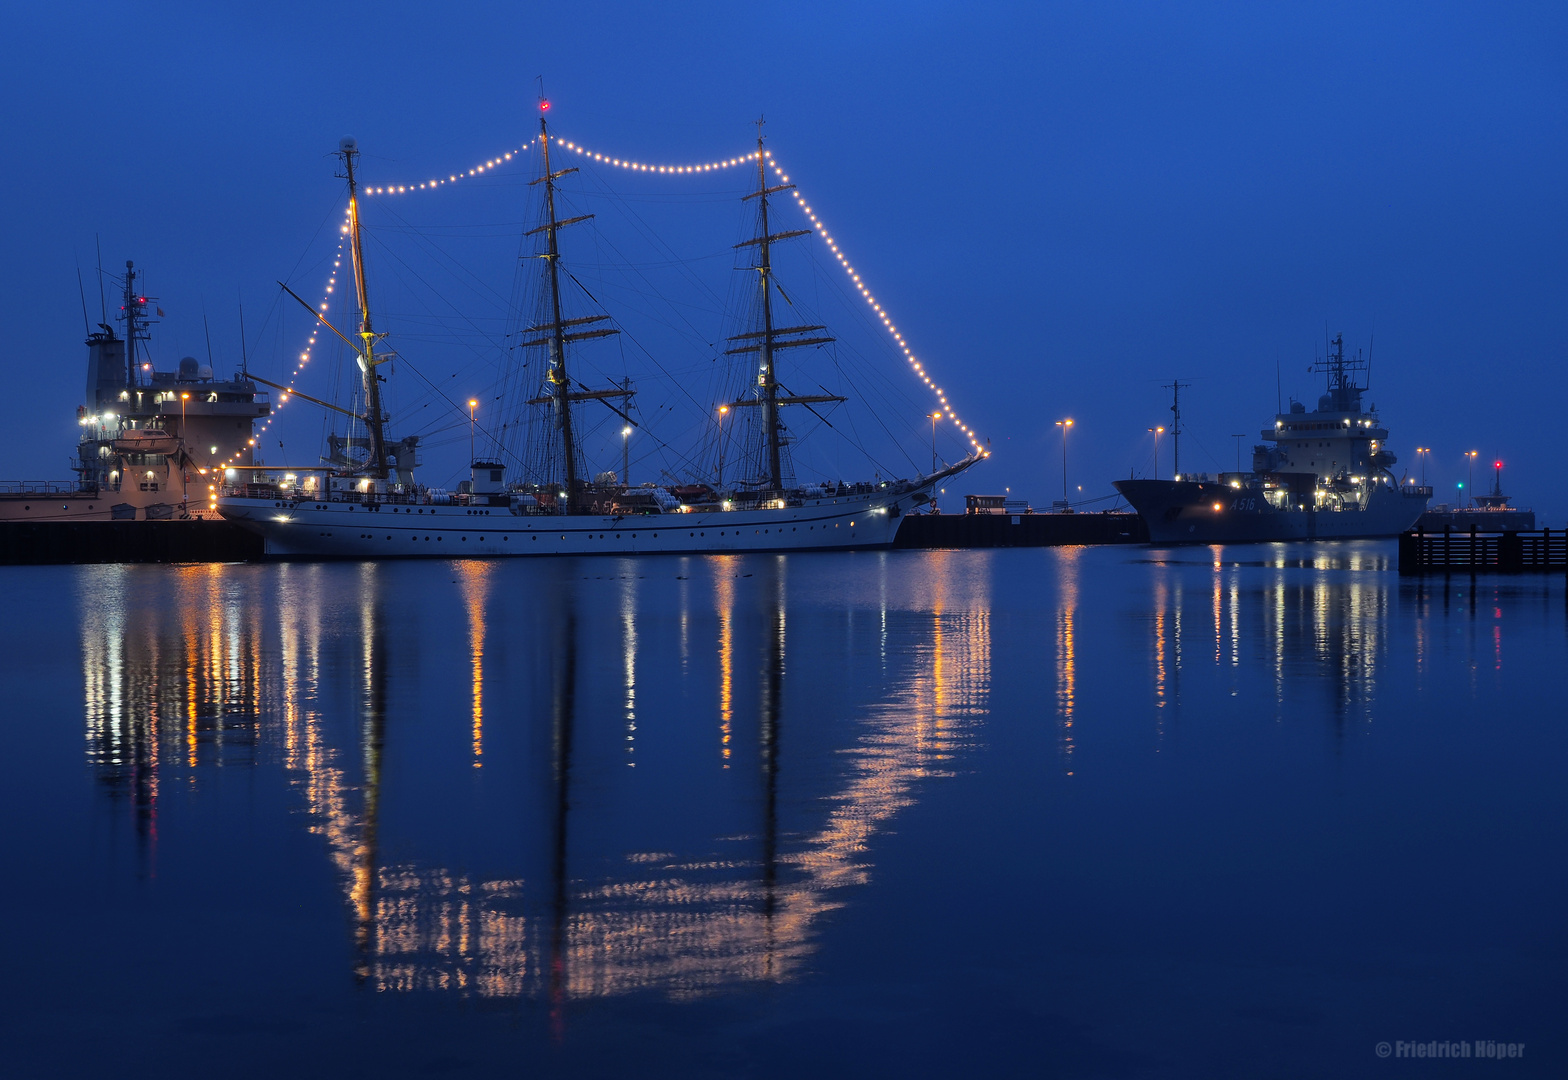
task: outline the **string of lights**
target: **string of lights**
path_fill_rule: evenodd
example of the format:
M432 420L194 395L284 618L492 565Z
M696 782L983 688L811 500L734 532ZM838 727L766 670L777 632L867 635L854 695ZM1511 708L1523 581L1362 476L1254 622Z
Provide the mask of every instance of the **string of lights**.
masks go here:
M797 185L791 191L800 209L806 216L850 279L856 289L894 340L914 372L935 395L944 414L966 437L974 450L984 456L989 456L990 452L982 447L974 430L962 421L946 397L943 388L933 381L927 369L912 350L902 333L892 321L884 307L867 287L853 265L846 257L837 241L808 203ZM790 180L769 150L766 154L767 163L782 183L789 184Z
M290 399L295 384L311 360L320 332L320 323L312 324L306 344L287 380L288 390L282 392L267 418L262 422L260 435L265 435L278 412ZM346 240L350 227L351 210L346 208L344 222L340 229L340 235L322 300L317 309L325 316L338 282L338 272L342 264ZM260 436L255 435L212 470L220 474L235 463L248 449L254 449L258 444ZM215 494L210 497L215 511ZM210 492L215 492L215 484L209 487Z
M673 165L658 165L615 157L591 150L586 147L558 136L551 136L558 145L593 161L636 172L664 174L692 174L718 171L754 162L758 159L755 151L731 158L691 164Z
M466 170L448 173L444 178L439 176L423 181L400 184L369 186L362 189L366 195L391 196L434 190L454 184L466 179L482 176L508 163L528 150L537 140L537 136L526 141L519 147L502 153Z

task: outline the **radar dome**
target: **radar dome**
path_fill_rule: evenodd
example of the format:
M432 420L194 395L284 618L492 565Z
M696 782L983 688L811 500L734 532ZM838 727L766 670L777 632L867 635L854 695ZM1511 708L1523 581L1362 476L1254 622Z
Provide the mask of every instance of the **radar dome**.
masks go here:
M199 362L193 357L184 357L179 361L178 372L178 378L182 381L193 381L198 378L198 374L200 367Z
M340 151L345 153L357 151L357 143L354 137L350 135L345 135L340 140Z
M201 380L210 381L213 379L213 368L209 365L200 365L198 372L198 376Z

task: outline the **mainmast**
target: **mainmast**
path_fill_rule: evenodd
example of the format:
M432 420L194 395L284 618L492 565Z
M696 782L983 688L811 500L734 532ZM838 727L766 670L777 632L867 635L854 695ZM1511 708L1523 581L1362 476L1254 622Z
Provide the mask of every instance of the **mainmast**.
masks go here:
M339 158L343 159L349 191L349 219L352 259L358 303L361 315L359 334L361 341L359 361L364 377L367 410L365 418L370 435L374 476L381 481L388 477L382 410L379 391L380 378L375 369L377 364L391 358L391 353L378 358L373 349L378 335L373 331L365 278L354 162L358 155L357 144L351 136L340 140Z
M768 196L796 187L787 183L768 188L766 178L766 155L760 119L757 146L758 190L743 197L743 201L760 198L760 231L758 236L736 245L737 249L752 246L758 247L758 286L760 291L762 326L761 331L733 336L732 341L750 340L754 342L727 350L727 354L760 352L760 367L756 377L757 397L749 401L736 401L735 406L757 405L762 409L767 461L767 488L774 493L781 493L784 487L781 452L782 426L778 410L781 405L845 400L832 395L790 396L780 397L774 355L776 350L789 347L821 344L833 341L833 337L798 337L793 335L823 330L824 326L800 326L779 328L774 326L771 298L774 287L770 251L772 242L811 234L811 229L790 230L770 235Z
M616 397L629 398L633 391L628 390L572 392L566 361L566 343L620 333L616 328L601 328L568 332L568 328L607 320L610 316L592 316L565 320L561 299L558 233L561 228L592 219L592 213L558 220L556 208L556 179L578 171L574 166L552 173L549 153L550 141L545 113L550 103L541 100L540 139L544 174L530 184L545 184L545 223L524 235L546 234L546 249L540 256L547 261L550 304L550 322L528 327L525 333L548 333L547 337L521 342L519 347L549 345L548 396L531 400L529 404L553 404L565 460L566 499L561 513L578 513L582 483L577 471L577 452L570 406L575 401Z

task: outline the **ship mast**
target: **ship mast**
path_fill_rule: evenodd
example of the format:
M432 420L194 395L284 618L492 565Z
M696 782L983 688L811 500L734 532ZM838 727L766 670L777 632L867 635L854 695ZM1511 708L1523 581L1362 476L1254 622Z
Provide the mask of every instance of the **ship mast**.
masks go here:
M775 328L771 298L775 285L771 263L771 243L810 234L812 229L787 230L777 234L769 234L769 195L796 187L789 183L768 187L766 179L766 157L761 129L763 121L759 119L757 144L758 190L743 197L743 201L758 197L760 232L756 237L735 245L737 249L754 246L759 248L757 271L761 305L762 327L761 331L733 336L730 340L755 342L726 350L728 354L760 352L760 367L755 384L759 392L755 399L733 402L735 406L757 405L762 409L767 461L767 490L778 495L784 488L781 448L782 425L778 410L781 405L844 401L836 395L780 396L774 356L777 349L833 342L833 337L799 337L794 335L824 330L824 325Z
M349 191L349 219L352 261L361 322L358 334L361 340L359 363L363 372L367 406L365 419L370 436L375 479L385 480L388 474L382 410L379 391L380 378L375 371L377 364L391 358L390 353L378 358L374 352L374 343L378 335L373 331L365 278L354 162L359 153L355 140L346 137L340 143L339 157L343 160Z
M783 488L780 452L776 373L774 363L774 334L771 299L771 273L768 194L761 124L759 119L757 162L759 178L760 224L758 275L762 301L763 333L761 343L763 416L767 445L770 490L776 492Z
M547 100L540 100L540 137L544 173L530 185L545 184L545 223L524 235L546 234L546 250L539 255L547 261L551 321L526 328L525 333L545 333L549 336L521 342L518 347L545 345L549 347L547 378L550 385L546 396L529 400L530 405L551 404L554 409L556 426L561 433L567 498L560 511L567 514L580 512L582 481L577 472L577 449L570 406L575 401L621 398L625 403L636 392L627 388L573 393L566 363L566 345L570 342L612 335L621 332L613 327L567 331L568 328L609 320L607 315L565 319L561 300L558 233L561 228L589 220L595 216L590 213L559 220L556 208L556 180L579 170L573 166L552 173L549 154L550 140L545 114L550 106ZM631 422L625 411L609 406L619 415Z
M576 468L576 454L570 406L570 383L566 365L566 337L560 296L558 232L560 227L555 208L555 179L575 169L552 173L550 167L547 119L542 107L540 118L540 133L545 189L547 249L544 256L547 261L551 302L552 362L549 375L554 392L556 419L562 438L567 497L566 512L575 511L579 484Z

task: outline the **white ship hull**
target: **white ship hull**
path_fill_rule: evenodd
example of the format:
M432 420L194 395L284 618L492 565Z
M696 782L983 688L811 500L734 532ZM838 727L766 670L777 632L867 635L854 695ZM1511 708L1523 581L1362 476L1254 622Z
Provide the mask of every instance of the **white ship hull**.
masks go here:
M927 500L935 481L900 491L809 499L783 508L617 516L515 514L506 506L294 501L226 496L217 503L220 515L262 535L268 555L365 559L406 558L518 557L568 555L693 554L832 550L891 546L904 513Z

